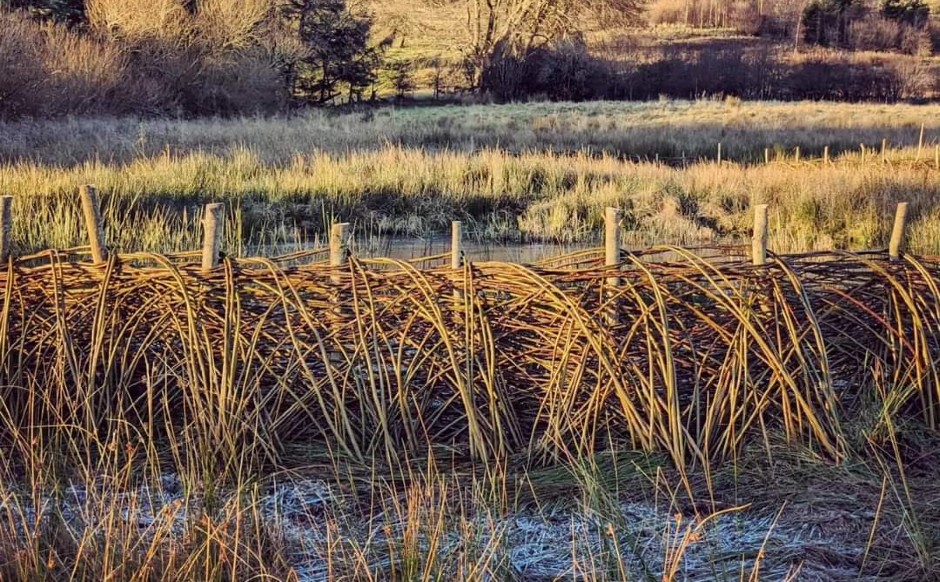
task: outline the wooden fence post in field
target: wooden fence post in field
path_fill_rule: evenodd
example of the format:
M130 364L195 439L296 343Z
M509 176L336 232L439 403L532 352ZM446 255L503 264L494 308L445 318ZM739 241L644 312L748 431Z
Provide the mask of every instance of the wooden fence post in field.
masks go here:
M866 156L866 149L864 144L860 144L861 160L861 161L864 165L865 162Z
M894 261L900 259L900 250L904 241L908 203L906 202L900 202L897 206L889 249L889 258Z
M830 149L828 145L827 144L824 148L824 163L828 165L830 160Z
M462 221L452 221L451 246L451 268L455 271L461 271L463 267L462 230ZM463 297L463 292L459 289L455 283L453 292L453 296L455 307L455 313L457 307L462 303Z
M754 211L754 221L752 243L752 261L754 265L759 266L765 265L767 261L768 231L768 204L760 204L755 206Z
M795 151L795 160L798 164L801 160L801 151L799 146L796 146Z
M451 252L451 268L455 270L461 269L463 265L462 254L462 221L452 221Z
M882 142L881 149L882 162L885 163L887 162L887 139L883 138Z
M717 147L717 161L718 165L720 165L722 161L722 153L721 142L718 142Z
M925 128L924 123L922 123L920 129L918 144L917 157L917 161L920 161L923 149L924 141L924 134Z
M348 264L349 258L349 240L350 223L334 223L331 227L329 240L330 252L330 266L334 268L334 273L329 277L334 288L329 295L331 306L329 318L332 329L336 332L336 339L335 347L331 347L328 352L329 361L336 365L343 361L343 351L339 343L341 336L338 332L343 323L347 311L346 307L347 296L342 290L342 276L338 269Z
M0 199L0 263L6 263L11 255L12 210L12 196L2 196Z
M80 196L84 216L88 233L91 253L93 262L97 264L104 263L108 258L108 252L105 243L103 221L101 216L99 195L93 185L85 185L80 188Z
M609 267L618 266L621 262L620 245L621 241L620 230L621 211L617 208L607 207L605 213L605 265ZM612 301L612 296L616 293L616 289L619 285L619 277L609 277L606 282L608 287L608 300L612 302L607 315L607 322L611 325L618 323L619 319L615 304Z
M334 223L331 228L329 244L330 246L330 265L333 267L340 267L346 264L348 257L348 247L349 223ZM339 274L332 274L331 281L335 284L341 283L341 278Z
M940 170L940 144L936 145L935 146L934 161L936 169Z
M203 271L209 271L219 265L220 252L222 236L222 225L224 205L220 203L205 204L205 213L203 222L204 226L204 235L201 266Z

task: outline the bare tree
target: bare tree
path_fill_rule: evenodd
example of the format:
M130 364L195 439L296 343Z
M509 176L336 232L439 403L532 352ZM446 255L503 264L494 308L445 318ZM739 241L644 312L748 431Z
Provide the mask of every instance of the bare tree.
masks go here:
M449 0L465 3L465 24L468 35L466 53L468 78L475 87L479 87L482 73L493 56L498 53L504 56L523 58L535 50L549 44L570 33L581 29L582 18L597 14L610 21L625 22L635 20L640 12L642 0Z

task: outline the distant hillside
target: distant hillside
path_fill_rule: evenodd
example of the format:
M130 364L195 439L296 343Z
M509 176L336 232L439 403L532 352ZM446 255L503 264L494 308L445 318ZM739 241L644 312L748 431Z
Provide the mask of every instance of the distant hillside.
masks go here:
M742 11L744 4L706 0L656 0L647 4L642 23L633 28L613 28L590 22L584 25L584 48L541 59L524 72L537 80L531 94L552 99L610 98L615 99L647 99L663 95L681 99L717 94L737 95L744 98L864 100L936 99L940 90L940 0L934 0L927 25L914 27L883 18L880 3L869 0L856 0L847 18L844 41L832 47L810 45L800 19L800 8L809 3L763 0L761 14ZM449 89L460 88L462 82L460 67L462 44L466 42L466 16L464 3L433 3L429 0L363 0L373 17L373 40L384 47L387 60L410 63L417 96L427 96L435 79L445 79ZM382 75L381 94L390 92L387 76ZM557 86L564 88L560 94L551 93Z

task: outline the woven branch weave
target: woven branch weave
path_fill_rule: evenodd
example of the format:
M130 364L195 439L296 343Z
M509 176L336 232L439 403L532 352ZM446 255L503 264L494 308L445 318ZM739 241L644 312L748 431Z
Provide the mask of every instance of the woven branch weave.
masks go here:
M357 458L448 446L483 459L518 452L551 456L596 449L615 441L644 450L663 450L676 458L710 463L733 454L761 425L780 425L787 436L838 459L843 449L839 417L845 400L876 380L899 391L900 401L936 427L940 394L940 270L936 259L912 257L890 263L883 254L822 253L777 257L760 269L735 256L707 260L687 250L668 248L633 254L618 268L619 285L613 289L605 283L611 275L592 252L531 266L502 263L470 263L460 272L429 262L350 259L347 268L302 262L302 258L225 260L222 267L204 275L188 256L120 255L100 267L77 261L75 254L50 251L15 261L0 277L4 298L0 335L0 385L14 414L48 415L63 423L85 403L96 410L133 409L143 425L158 416L185 433L188 423L241 424L246 435L263 425L270 438L268 457L294 442L321 442ZM40 400L25 391L30 384L51 387Z

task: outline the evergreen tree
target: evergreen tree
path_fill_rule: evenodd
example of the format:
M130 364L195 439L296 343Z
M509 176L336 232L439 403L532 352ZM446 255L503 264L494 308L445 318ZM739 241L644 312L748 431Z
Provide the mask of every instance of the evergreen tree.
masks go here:
M929 16L930 10L929 6L922 0L883 0L882 7L882 14L886 18L911 25L911 26L920 27L925 25Z
M371 23L369 18L351 13L345 0L290 0L288 15L295 21L299 37L304 47L304 53L300 58L293 73L292 85L296 96L322 103L331 102L341 95L344 89L348 90L350 99L361 98L363 89L373 83L379 60L377 52L368 46Z
M802 20L804 38L807 43L825 46L835 46L846 42L848 25L847 12L852 4L852 0L811 0L803 11Z
M0 6L29 10L36 18L49 19L68 24L78 24L86 22L84 0L0 0Z

